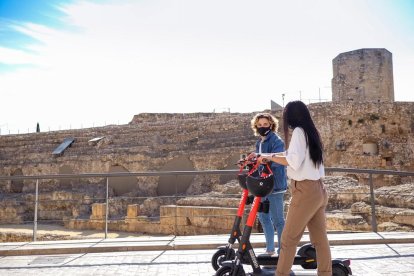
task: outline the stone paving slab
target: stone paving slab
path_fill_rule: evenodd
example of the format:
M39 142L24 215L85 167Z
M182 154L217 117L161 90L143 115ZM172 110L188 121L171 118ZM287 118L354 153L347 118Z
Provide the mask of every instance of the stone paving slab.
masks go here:
M8 276L49 275L53 276L66 275L84 276L89 275L124 275L161 276L185 276L190 275L211 276L216 274L210 263L214 250L171 250L167 251L151 251L117 252L78 254L14 256L0 257L0 275ZM351 267L354 275L360 276L389 275L401 275L408 276L414 275L414 242L405 244L376 244L332 246L331 249L333 258L351 258ZM315 270L305 270L298 266L292 266L296 275L316 275ZM252 267L244 265L245 272L250 272ZM264 252L265 248L258 248L254 250L258 253Z
M342 245L388 243L414 243L414 232L381 232L377 233L371 232L359 232L355 233L332 233L327 235L331 245ZM201 236L177 236L174 240L174 249L195 249L193 247L200 249L210 249L227 243L229 235L205 235ZM263 234L252 233L250 240L254 247L265 247L265 242ZM311 242L308 234L304 234L300 244Z
M175 236L157 237L151 236L147 237L108 239L78 240L48 241L41 241L25 243L0 243L0 256L36 255L53 254L69 254L86 253L109 252L134 251L167 250L183 250L206 249L214 249L227 243L229 235L200 235L196 236ZM379 244L408 243L414 243L414 232L381 232L377 233L371 232L360 232L356 233L332 233L328 234L331 246L340 245ZM251 242L254 247L265 247L265 235L256 233L251 235ZM309 235L305 234L301 240L301 244L309 242Z
M18 242L14 243L0 243L0 250L8 250L17 249L26 245L30 243L27 242Z

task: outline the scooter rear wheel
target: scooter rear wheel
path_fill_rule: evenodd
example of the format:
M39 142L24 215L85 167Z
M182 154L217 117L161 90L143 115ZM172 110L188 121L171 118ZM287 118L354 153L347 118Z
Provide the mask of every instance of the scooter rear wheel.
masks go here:
M222 265L222 262L235 259L235 253L234 249L229 248L229 249L220 248L212 257L211 262L213 269L217 271ZM230 250L229 257L227 260L226 256L227 250Z
M234 267L224 266L217 270L215 276L231 276L233 272ZM238 271L237 276L244 276L246 275L244 270L242 266L240 266Z
M339 264L334 264L332 268L332 275L335 276L347 276L349 275L347 271L346 272L346 268Z

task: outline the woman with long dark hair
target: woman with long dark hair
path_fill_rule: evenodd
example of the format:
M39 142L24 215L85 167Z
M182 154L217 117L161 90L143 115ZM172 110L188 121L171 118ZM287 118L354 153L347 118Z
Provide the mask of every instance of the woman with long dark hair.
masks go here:
M293 101L288 103L284 109L283 116L285 141L289 141L289 129L293 129L288 148L285 152L267 155L263 154L257 159L261 162L266 162L271 161L287 166L287 172L288 176L291 180L290 187L292 196L282 236L280 254L277 265L277 276L290 275L297 246L307 226L312 244L314 245L317 253L317 267L319 276L332 275L331 253L327 237L325 211L328 201L328 197L327 192L321 180L324 176L323 153L323 148L321 139L319 133L314 124L307 106L302 101Z

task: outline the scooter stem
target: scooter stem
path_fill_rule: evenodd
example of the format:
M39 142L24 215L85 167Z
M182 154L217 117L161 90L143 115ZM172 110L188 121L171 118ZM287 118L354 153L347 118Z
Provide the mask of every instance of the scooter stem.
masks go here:
M252 205L251 210L248 217L246 224L246 226L248 226L252 228L254 223L255 222L257 213L260 205L261 199L261 197L255 197L255 198Z
M248 195L248 191L247 189L243 189L243 191L241 199L238 210L237 215L238 217L242 217L243 215L243 214L245 207Z

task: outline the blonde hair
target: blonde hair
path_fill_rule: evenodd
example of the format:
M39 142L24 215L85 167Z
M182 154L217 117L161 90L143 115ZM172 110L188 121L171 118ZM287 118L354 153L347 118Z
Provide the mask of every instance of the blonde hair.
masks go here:
M260 136L260 134L258 132L257 123L259 120L260 119L265 118L269 120L271 131L276 132L278 128L278 119L269 113L259 113L255 115L251 121L251 127L253 131L255 136Z

